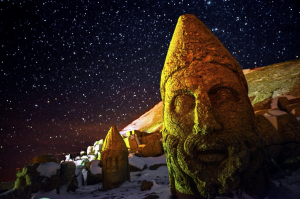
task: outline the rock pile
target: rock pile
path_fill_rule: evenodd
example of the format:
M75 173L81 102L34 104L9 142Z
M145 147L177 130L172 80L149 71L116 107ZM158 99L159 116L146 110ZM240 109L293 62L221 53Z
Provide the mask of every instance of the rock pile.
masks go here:
M161 155L163 152L162 140L162 136L161 132L155 132L151 133L141 132L137 130L133 130L131 131L127 131L124 140L129 151L130 152L138 155L138 154L144 157L153 157Z

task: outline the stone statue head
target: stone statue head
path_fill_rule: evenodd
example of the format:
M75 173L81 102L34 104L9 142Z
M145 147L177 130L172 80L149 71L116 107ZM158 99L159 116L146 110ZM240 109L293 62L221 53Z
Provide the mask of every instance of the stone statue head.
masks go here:
M263 161L261 140L257 132L255 116L247 94L248 90L247 83L242 71L242 68L222 44L196 16L187 14L179 17L168 51L161 77L161 94L164 106L163 119L163 142L166 153L170 179L171 194L184 195L184 199L190 196L208 197L224 193L243 186L249 188L249 192L254 192L259 195L263 190L257 191L258 187L252 188L246 185L252 183L254 179L247 182L246 176L249 176L260 169Z
M102 166L103 182L103 186L104 190L107 190L119 187L122 184L126 181L130 181L129 165L128 160L128 150L124 141L118 131L116 126L112 126L107 135L104 142L101 154L101 160L103 167Z

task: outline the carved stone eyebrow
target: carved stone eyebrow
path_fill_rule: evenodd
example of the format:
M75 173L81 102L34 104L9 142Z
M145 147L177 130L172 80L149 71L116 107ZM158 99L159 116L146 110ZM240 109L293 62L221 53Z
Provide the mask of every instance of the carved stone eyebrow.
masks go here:
M185 89L178 89L180 90L172 91L172 94L176 94L174 95L179 94L189 94L194 96L194 93L192 91Z

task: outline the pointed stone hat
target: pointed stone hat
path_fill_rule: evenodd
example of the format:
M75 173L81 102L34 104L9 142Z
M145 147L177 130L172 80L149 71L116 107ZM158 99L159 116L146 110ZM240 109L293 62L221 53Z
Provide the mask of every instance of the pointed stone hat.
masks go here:
M248 86L244 75L241 67L236 60L222 44L205 25L205 24L198 19L195 15L191 14L186 14L179 17L172 39L170 43L164 66L163 70L162 70L160 86L162 99L164 102L165 85L168 80L173 74L186 68L192 68L192 70L201 70L201 66L205 66L207 63L211 63L229 68L231 70L237 75L239 81L243 88L245 88L245 91L248 95Z
M128 150L125 143L116 127L117 126L112 126L108 132L108 134L106 136L102 149L102 151L109 150L107 149L112 150L123 151L128 152Z

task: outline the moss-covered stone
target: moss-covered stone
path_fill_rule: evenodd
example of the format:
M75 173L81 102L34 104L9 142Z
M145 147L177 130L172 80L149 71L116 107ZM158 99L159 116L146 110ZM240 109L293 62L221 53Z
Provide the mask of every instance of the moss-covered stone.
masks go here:
M263 195L267 188L268 175L264 175L265 171L261 140L257 133L256 119L247 92L247 83L240 66L221 43L207 28L202 22L193 15L186 14L180 17L175 29L161 76L161 92L163 103L163 143L168 165L171 193L183 198L209 198L232 190L241 187L245 188L247 192L256 195ZM260 178L264 179L257 183L255 182Z
M252 102L252 106L268 98L273 98L278 97L284 94L287 95L291 95L296 97L300 97L300 60L293 60L291 61L285 62L262 67L258 70L250 73L245 74L249 87L249 91L248 95L249 97L256 96Z

